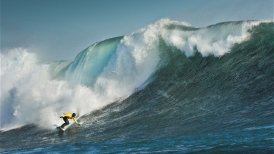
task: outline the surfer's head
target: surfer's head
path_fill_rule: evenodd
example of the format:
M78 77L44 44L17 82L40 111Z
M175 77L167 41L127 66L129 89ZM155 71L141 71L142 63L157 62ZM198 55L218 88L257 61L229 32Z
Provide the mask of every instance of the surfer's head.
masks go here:
M72 117L76 117L76 114L74 113L73 112Z

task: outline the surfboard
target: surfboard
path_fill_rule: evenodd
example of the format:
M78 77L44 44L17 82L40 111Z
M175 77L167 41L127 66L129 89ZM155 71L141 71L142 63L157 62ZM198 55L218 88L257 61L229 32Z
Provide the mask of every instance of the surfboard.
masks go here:
M68 129L69 129L69 127L73 125L72 121L71 123L68 124L70 125L64 126L66 127L62 129L60 125L55 124L54 126L55 126L57 130L64 132Z
M56 128L60 131L64 132L68 129L70 129L68 128L74 124L70 123L69 125L65 126L65 128L61 128L60 126L56 126Z
M55 128L59 129L57 130L64 132L66 130L62 128L59 126Z

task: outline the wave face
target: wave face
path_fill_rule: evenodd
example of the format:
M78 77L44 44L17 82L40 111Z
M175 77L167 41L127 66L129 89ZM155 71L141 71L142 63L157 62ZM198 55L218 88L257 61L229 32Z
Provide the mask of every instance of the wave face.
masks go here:
M1 96L1 108L5 109L1 116L5 119L0 125L7 129L12 125L23 125L25 126L0 133L1 147L3 151L15 150L15 152L46 152L57 151L61 152L68 149L78 152L88 151L95 152L214 152L222 151L235 152L273 152L274 86L274 27L273 22L245 21L235 22L226 22L202 28L196 28L181 22L165 19L157 22L129 35L110 39L96 43L79 53L71 63L63 62L53 63L49 65L37 63L35 56L24 51L14 51L7 55L1 54L2 64L1 80L4 80ZM60 136L55 131L40 128L60 122L57 115L62 111L76 111L84 116L80 119L85 123L79 128L73 126L66 133ZM39 116L47 114L47 118ZM30 110L33 116L29 116Z

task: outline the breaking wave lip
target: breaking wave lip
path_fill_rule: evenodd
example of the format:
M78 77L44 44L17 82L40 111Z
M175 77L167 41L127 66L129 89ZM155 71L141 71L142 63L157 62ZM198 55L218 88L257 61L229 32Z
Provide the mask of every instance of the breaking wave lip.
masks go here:
M197 51L203 56L212 55L218 57L228 53L233 44L241 42L249 38L249 30L253 27L259 25L263 21L249 21L231 22L219 24L202 28L196 28L192 27L188 24L168 19L162 19L136 32L119 38L106 40L95 44L81 52L72 63L63 65L60 69L55 69L55 74L62 73L65 80L60 80L52 79L50 72L50 65L46 64L40 64L37 59L35 54L29 53L26 49L18 48L12 50L5 54L1 54L1 79L2 83L1 96L1 130L8 130L17 126L33 123L41 127L52 128L52 124L60 124L59 115L64 112L76 112L83 115L100 108L119 99L128 97L138 88L145 85L150 79L154 72L162 66L161 61L166 57L162 57L159 48L160 41L163 40L167 46L175 47L188 57L193 56ZM90 69L98 66L98 70ZM92 76L92 83L89 80Z

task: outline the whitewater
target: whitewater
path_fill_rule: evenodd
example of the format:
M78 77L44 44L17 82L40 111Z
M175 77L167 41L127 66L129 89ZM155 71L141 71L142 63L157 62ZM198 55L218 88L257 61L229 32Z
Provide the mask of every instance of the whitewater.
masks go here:
M267 113L265 122L257 126L260 120L254 121L253 125L242 129L253 131L262 128L267 128L267 134L273 137L273 112L273 91L270 87L273 83L273 59L259 57L263 66L264 62L270 67L265 67L267 75L255 73L257 77L251 80L243 78L246 72L240 70L251 70L248 63L253 60L243 57L250 54L241 51L255 51L255 47L262 48L265 44L252 47L247 43L253 39L267 34L263 31L252 31L265 25L262 29L273 30L273 21L247 21L225 22L199 28L192 26L188 23L166 19L162 19L128 35L108 39L95 43L80 52L73 61L65 60L48 63L42 63L36 55L20 47L3 52L0 56L1 60L1 117L0 124L1 130L0 141L7 140L5 145L10 145L11 140L4 138L10 132L14 131L20 134L24 128L46 132L43 142L48 146L44 147L44 152L57 151L61 149L52 146L50 142L54 142L61 147L63 142L54 134L53 141L49 141L50 136L55 130L55 125L63 124L59 117L66 112L75 112L82 116L83 130L87 138L80 142L81 132L73 132L69 135L77 138L75 143L85 142L88 146L89 136L101 138L97 148L89 148L83 151L103 152L158 152L153 146L144 141L144 147L132 144L128 147L135 147L133 151L127 148L126 142L122 142L127 135L134 137L129 137L129 143L135 143L133 138L144 133L149 138L159 141L158 136L162 137L160 145L169 145L173 141L181 144L182 138L200 131L194 129L199 122L210 121L219 121L223 118L218 119L208 115L220 112L224 114L223 121L230 115L233 119L224 125L224 133L229 134L226 130L234 127L226 127L231 123L239 125L238 120L245 126L252 118L245 118L233 117L236 112L243 114L261 111L253 115ZM263 99L255 101L257 110L250 110L253 106L244 106L241 111L234 110L245 98L236 96L239 89L248 91L248 83L258 82L261 78L270 82L263 85L268 88L268 92L263 92L257 97ZM117 141L123 145L119 148L108 151L100 147L103 141L116 142L111 138L115 134L120 134ZM218 128L203 125L207 138L219 136L214 133ZM16 150L29 151L18 145L9 147L0 147L3 151ZM269 52L265 52L268 57L273 57L273 41L271 37ZM90 133L95 128L100 128L102 134ZM273 150L270 137L267 143L268 149ZM26 145L31 149L39 149L41 145L34 146ZM211 149L212 145L208 146L198 148L198 150ZM174 150L191 152L187 147ZM231 138L224 137L225 142L230 142ZM250 92L246 95L257 95L257 93ZM172 120L176 121L178 125L168 122ZM230 133L239 134L239 129ZM172 108L179 104L181 108ZM229 114L229 108L235 112ZM154 123L150 116L159 123ZM236 104L229 106L230 101ZM136 117L145 120L140 122ZM234 73L222 75L230 71ZM196 136L187 140L195 140ZM29 136L36 136L31 132ZM216 102L215 106L209 103ZM257 60L252 65L257 65ZM259 102L264 102L261 107ZM187 127L182 127L181 122ZM233 62L238 58L239 62ZM258 86L254 89L262 89ZM155 130L155 133L147 133ZM230 70L225 69L233 66ZM229 86L238 83L233 87ZM222 111L215 111L217 108ZM140 125L145 126L139 129ZM113 132L108 135L108 131Z

